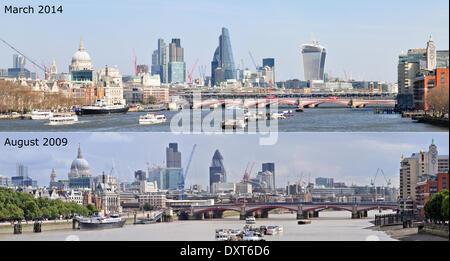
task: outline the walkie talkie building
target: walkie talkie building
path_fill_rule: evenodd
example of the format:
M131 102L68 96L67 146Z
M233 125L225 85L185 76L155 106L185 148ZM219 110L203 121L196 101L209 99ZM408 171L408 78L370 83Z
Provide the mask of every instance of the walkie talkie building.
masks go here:
M304 78L306 81L319 80L324 80L324 70L326 55L326 49L318 44L319 43L314 40L312 44L306 44L302 45L301 49L303 58L304 74Z

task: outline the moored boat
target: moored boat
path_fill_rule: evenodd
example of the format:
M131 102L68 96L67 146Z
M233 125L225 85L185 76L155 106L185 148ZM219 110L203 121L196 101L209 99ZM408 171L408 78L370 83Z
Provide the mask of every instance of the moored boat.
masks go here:
M79 220L79 228L82 229L98 229L115 228L119 228L123 227L126 221L127 220L122 218L117 214L111 214L111 215L107 217L103 216L99 213L95 213L93 217L83 218Z
M50 111L45 111L34 110L31 114L31 119L34 120L46 120L51 118L52 116L53 118L53 113Z

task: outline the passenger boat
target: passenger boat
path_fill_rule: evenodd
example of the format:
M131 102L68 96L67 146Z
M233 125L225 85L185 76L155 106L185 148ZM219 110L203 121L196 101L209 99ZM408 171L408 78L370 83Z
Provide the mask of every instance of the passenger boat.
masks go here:
M221 122L221 125L222 129L244 129L246 126L246 124L244 120L243 119L240 119L236 120L225 120Z
M269 117L270 117L271 120L280 119L286 119L286 116L284 114L280 113L271 113Z
M115 228L119 228L123 227L126 221L127 220L122 218L116 213L112 214L108 217L105 217L101 215L101 213L96 212L98 213L94 213L94 216L87 218L83 218L79 220L79 225L80 229L98 229Z
M283 116L288 117L294 116L293 111L291 110L287 110L282 112Z
M274 235L278 233L277 227L275 226L268 226L266 232L267 235Z
M73 124L77 122L78 122L78 118L76 115L68 114L63 114L59 115L55 115L50 118L49 119L49 125L64 125Z
M246 223L249 224L255 224L256 222L256 221L255 217L251 216L246 218Z
M146 125L159 124L164 123L166 122L166 118L165 115L159 114L155 114L149 113L143 116L140 116L139 120L139 124Z
M53 118L53 113L50 111L43 111L34 110L31 114L31 119L34 120L46 120L51 118L52 116Z
M264 240L262 235L260 233L256 232L247 232L249 233L245 233L243 237L243 241L262 241Z

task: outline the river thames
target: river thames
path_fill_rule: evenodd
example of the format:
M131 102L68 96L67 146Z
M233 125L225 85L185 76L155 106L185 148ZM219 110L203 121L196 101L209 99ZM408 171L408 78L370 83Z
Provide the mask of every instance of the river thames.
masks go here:
M71 240L90 241L94 240L105 241L129 241L133 240L142 241L215 241L215 230L220 228L229 229L241 229L245 225L245 221L240 221L238 216L230 216L222 219L217 219L193 221L177 221L169 223L160 223L144 225L134 225L127 221L128 225L122 228L102 230L94 230L88 231L67 229L55 230L46 232L44 225L42 233L25 232L20 235L14 235L11 227L11 234L5 234L3 231L0 235L0 241L18 241L22 240L33 241L62 241ZM257 219L256 226L266 225L275 225L283 227L283 233L275 235L267 235L263 237L267 241L379 241L388 241L395 240L388 236L385 232L379 231L375 231L369 228L373 226L370 222L379 211L369 211L367 219L351 219L351 213L346 211L323 211L318 218L311 219L311 224L305 225L297 225L296 214L270 214L268 219Z
M278 126L275 130L282 132L447 132L449 128L434 126L413 121L411 119L403 118L398 114L375 114L372 108L365 108L357 109L324 107L324 108L305 109L305 112L294 112L294 116L281 120L277 121ZM144 112L130 112L126 114L99 116L79 116L79 122L71 125L55 126L50 126L46 120L0 120L0 131L13 132L129 132L171 132L170 122L173 117L178 117L185 116L190 117L190 131L201 132L211 132L211 128L207 130L200 126L205 126L205 122L209 122L209 126L213 125L209 117L216 113L220 116L215 121L216 127L212 132L221 132L220 124L221 120L235 117L243 114L243 110L224 110L222 114L220 111L198 110L184 110L180 112L176 111L162 111L157 113L166 115L167 123L156 125L139 125L139 116L147 114ZM201 116L201 120L194 120L195 113ZM266 124L270 124L271 121L267 121ZM286 109L278 109L281 111Z

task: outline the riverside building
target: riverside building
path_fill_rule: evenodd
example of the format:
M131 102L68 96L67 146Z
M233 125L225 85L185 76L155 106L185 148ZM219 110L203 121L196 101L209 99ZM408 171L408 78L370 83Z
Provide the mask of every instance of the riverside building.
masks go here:
M423 180L426 175L436 176L439 173L447 173L449 170L449 155L439 155L437 147L433 140L431 145L429 147L428 151L421 151L417 153L413 153L410 157L406 158L402 155L400 166L400 200L406 200L411 199L415 202L417 198L416 191L416 186L419 181Z

